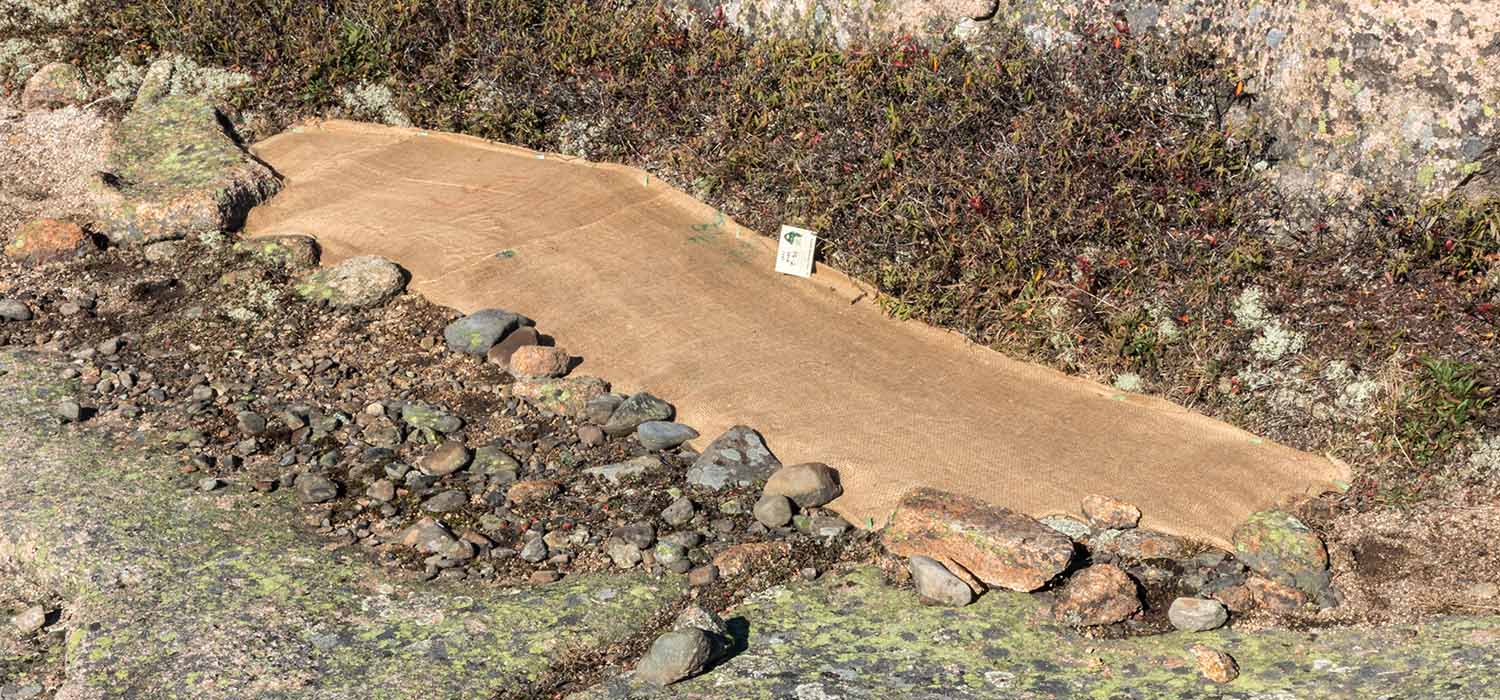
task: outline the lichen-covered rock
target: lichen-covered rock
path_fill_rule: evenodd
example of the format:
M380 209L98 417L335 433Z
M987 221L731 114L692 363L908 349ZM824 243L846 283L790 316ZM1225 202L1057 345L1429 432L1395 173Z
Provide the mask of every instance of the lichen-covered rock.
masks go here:
M1304 592L1314 601L1324 606L1337 605L1337 598L1332 589L1327 550L1320 536L1291 514L1276 510L1256 512L1232 534L1237 558L1252 570L1268 579Z
M1069 538L1023 514L991 505L974 498L927 488L918 488L902 498L883 536L886 549L899 556L924 555L941 562L951 570L960 567L988 586L1018 591L1032 591L1042 587L1066 569L1072 558L1073 546Z
M82 228L71 222L52 219L39 219L21 226L14 237L4 248L4 254L14 260L30 263L40 263L64 260L74 257L81 250L93 248L92 242Z
M531 402L539 408L557 415L570 416L580 416L589 401L609 392L609 384L602 379L586 376L575 376L566 378L534 380L518 380L512 387L513 395Z
M253 83L253 78L246 74L219 68L205 67L187 57L179 55L167 55L153 61L145 71L134 91L136 107L152 104L172 96L185 95L194 95L213 101L225 100L234 89Z
M751 428L742 425L733 427L717 438L705 449L688 470L686 476L689 483L717 490L730 485L747 485L766 478L782 465L766 446L761 436Z
M106 235L114 243L138 243L174 239L207 232L238 229L249 209L273 196L282 185L272 170L251 156L227 133L215 108L202 98L175 95L131 110L121 122L107 163L108 172L99 174L90 185Z
M443 329L445 342L450 351L483 356L500 340L520 326L530 325L530 320L521 315L501 309L483 309L455 320Z
M1128 530L1107 530L1093 535L1087 542L1090 551L1098 555L1106 555L1117 556L1127 560L1138 561L1153 559L1178 559L1190 555L1195 548L1191 542L1178 536L1147 529L1130 529Z
M622 437L633 432L643 423L650 421L668 421L674 416L673 406L647 392L640 392L629 397L617 407L603 427L606 433L615 437Z
M51 109L84 104L88 100L90 92L78 67L65 63L50 63L42 67L27 80L20 99L24 110Z
M1077 626L1091 626L1112 624L1123 621L1140 610L1141 606L1135 583L1126 572L1112 565L1095 564L1073 574L1059 591L1053 610L1054 616L1058 621Z
M406 273L393 262L378 256L358 256L343 261L331 267L309 273L296 287L296 294L311 301L326 303L331 306L341 308L368 309L383 305L402 291L406 284Z
M236 243L234 249L238 251L248 253L257 258L292 268L308 268L317 264L319 257L319 247L312 237L294 234L261 237Z

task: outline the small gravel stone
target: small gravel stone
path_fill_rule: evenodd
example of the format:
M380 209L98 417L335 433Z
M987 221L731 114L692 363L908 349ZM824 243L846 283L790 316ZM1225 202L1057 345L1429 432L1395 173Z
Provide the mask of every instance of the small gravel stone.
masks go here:
M507 498L512 502L519 504L548 499L558 494L560 490L559 485L555 482L547 480L529 480L514 483L507 491Z
M673 501L660 515L664 521L673 526L681 526L691 521L695 512L695 505L688 497L682 496Z
M463 443L455 440L447 440L430 453L418 460L416 466L424 473L435 476L444 476L455 472L470 464L471 453Z
M1212 630L1222 626L1227 622L1228 614L1224 605L1218 601L1191 597L1179 597L1174 600L1168 610L1169 621L1178 630L1197 632Z
M257 413L249 411L244 411L237 414L237 424L240 431L245 434L254 436L264 434L267 428L267 419Z
M1091 529L1088 524L1069 516L1061 515L1045 516L1038 521L1054 530L1067 536L1074 541L1082 541L1087 539L1091 533Z
M733 427L717 438L704 450L687 472L687 480L691 484L716 490L735 485L749 485L767 477L781 465L767 447L759 434L749 427L741 425Z
M691 563L688 559L686 548L678 544L663 541L658 543L653 550L656 561L664 567L676 573L686 573L691 567Z
M711 637L727 638L729 634L729 629L722 617L713 611L699 605L689 605L680 612L673 622L672 630L681 630L696 629L708 633Z
M398 537L398 541L405 546L412 547L423 553L440 553L453 551L458 543L457 539L440 523L429 517L424 517L402 531Z
M1231 682L1239 676L1239 670L1236 662L1229 654L1205 645L1198 644L1192 646L1190 650L1196 660L1201 673L1213 682L1223 684Z
M539 570L531 574L529 578L530 582L535 584L544 585L554 583L562 579L562 574L553 570Z
M639 456L625 462L587 468L583 472L604 478L611 483L619 483L622 479L640 476L650 471L658 469L662 466L661 460L656 456L647 454Z
M908 558L908 568L912 576L914 586L921 600L935 604L960 607L970 604L974 598L973 590L963 581L953 574L941 563L933 559L919 555Z
M22 302L8 299L0 299L0 321L9 321L14 322L29 321L33 319L33 314L30 308Z
M468 494L460 490L447 490L429 498L421 504L422 510L432 513L444 513L462 509L468 502Z
M644 448L651 450L665 450L674 448L700 435L692 428L683 424L664 421L647 421L639 425L636 430L637 439Z
M65 399L54 405L54 414L57 418L66 423L76 423L82 420L83 414L83 409L77 401L70 399Z
M406 284L406 274L400 267L387 259L376 256L358 256L341 262L331 267L311 273L295 288L299 295L312 301L323 301L334 307L351 308L374 308L384 304L403 290Z
M1117 567L1105 564L1095 564L1073 574L1058 592L1058 597L1054 607L1054 616L1061 622L1081 626L1107 625L1122 621L1139 611L1141 607L1135 582L1122 570Z
M395 498L396 490L394 483L389 479L379 479L371 484L366 493L367 496L376 501L383 503L391 501Z
M327 502L337 497L339 490L338 484L325 477L313 474L302 474L296 478L296 488L300 501L306 504L313 504Z
M548 552L546 544L542 537L536 537L525 543L520 552L520 557L527 562L535 563L543 561L547 556Z
M783 527L791 521L793 515L792 508L792 502L784 496L780 495L766 494L761 497L754 507L753 512L755 519L769 528L776 528Z
M40 606L30 606L11 618L12 625L23 635L29 635L41 630L46 624L46 610Z
M206 492L210 492L216 490L224 484L220 479L213 477L208 477L199 481L198 486L199 490Z
M499 342L489 349L486 355L486 361L503 369L508 369L511 358L516 351L522 347L540 345L541 341L540 334L532 327L522 327L508 334Z
M455 433L463 427L463 421L458 417L434 407L419 403L408 403L403 406L401 410L402 421L414 428L444 434Z
M607 422L617 407L624 401L624 397L617 394L605 394L589 400L584 406L583 417L591 423L601 426Z
M603 444L606 440L606 436L602 429L595 425L584 425L577 429L576 434L581 445L585 447L594 447Z
M642 562L642 549L631 543L618 538L612 538L606 542L605 549L606 553L617 568L624 569L630 569Z
M705 587L711 585L719 579L717 567L712 564L707 564L694 568L688 572L688 582L691 587Z
M833 538L841 536L849 530L850 524L841 517L824 515L810 518L807 528L809 534L821 538Z
M616 537L635 546L639 549L644 550L653 546L656 541L656 534L655 529L650 523L640 522L618 527L612 532L612 536Z

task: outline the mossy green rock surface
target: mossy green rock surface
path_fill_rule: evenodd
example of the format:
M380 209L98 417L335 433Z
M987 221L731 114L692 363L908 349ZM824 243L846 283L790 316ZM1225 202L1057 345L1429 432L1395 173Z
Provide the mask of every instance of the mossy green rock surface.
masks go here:
M1042 604L1027 594L992 591L967 608L919 606L912 592L887 586L876 569L863 570L762 594L724 616L743 643L743 650L702 675L660 690L626 674L574 696L572 700L679 698L866 700L1012 699L1183 700L1193 699L1298 700L1393 698L1439 698L1465 700L1500 697L1500 677L1490 671L1500 658L1500 618L1453 619L1379 630L1333 629L1309 632L1223 630L1111 641L1085 639L1044 619ZM1242 674L1233 683L1219 686L1200 675L1187 648L1196 642L1223 650L1236 657Z
M271 197L280 189L280 181L270 168L249 155L225 129L215 108L204 99L186 95L139 101L120 123L109 158L107 171L91 184L105 226L104 233L115 243L149 242L179 238L192 234L238 228L251 207Z
M480 584L416 582L369 563L358 549L325 550L326 540L306 530L290 489L261 495L233 483L212 495L174 484L175 464L124 440L103 437L87 427L62 428L46 417L51 406L77 389L57 381L58 366L0 350L0 523L0 556L66 596L61 625L67 630L67 680L58 697L72 700L118 698L310 698L485 698L522 687L570 651L607 645L628 636L680 592L675 582L625 576L577 577L549 586L514 591Z

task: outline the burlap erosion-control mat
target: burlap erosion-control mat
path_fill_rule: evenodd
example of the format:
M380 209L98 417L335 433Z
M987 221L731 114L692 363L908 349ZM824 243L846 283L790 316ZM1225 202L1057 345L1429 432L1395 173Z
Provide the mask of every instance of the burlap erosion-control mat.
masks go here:
M855 282L824 266L809 280L775 273L775 244L641 170L549 155L461 136L343 122L324 122L296 128L257 145L253 151L288 179L284 192L249 216L249 235L304 233L319 239L326 264L370 253L393 259L411 271L413 291L465 312L494 306L527 314L584 363L576 372L606 377L622 392L647 390L676 404L680 420L703 432L699 447L735 423L756 427L782 462L823 461L839 469L846 491L832 507L857 525L883 525L901 494L916 486L938 487L1037 515L1077 512L1081 498L1093 492L1133 502L1146 514L1142 525L1223 545L1247 514L1293 495L1322 491L1347 475L1335 462L1284 447L1161 400L1133 395L1006 357L931 326L887 318Z

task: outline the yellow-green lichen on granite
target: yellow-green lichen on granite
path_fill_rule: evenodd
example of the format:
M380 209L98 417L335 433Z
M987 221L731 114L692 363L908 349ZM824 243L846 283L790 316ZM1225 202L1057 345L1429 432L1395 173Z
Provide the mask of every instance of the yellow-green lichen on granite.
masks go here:
M358 550L323 551L323 541L299 525L301 518L292 493L258 494L230 487L212 495L175 487L170 460L75 427L61 427L46 417L52 404L75 389L57 380L57 365L6 351L0 361L0 467L0 550L65 595L69 697L108 698L380 697L385 698L485 697L542 675L567 649L601 646L624 639L682 593L676 580L654 581L641 576L578 576L550 586L513 590L460 582L426 583L397 577L367 561Z
M92 185L108 237L116 243L165 240L192 234L237 228L250 208L272 196L281 186L272 170L249 155L226 130L215 107L203 98L172 94L153 101L139 101L120 123L107 165L109 171L98 177Z
M573 700L734 697L749 700L781 698L893 698L1067 698L1164 700L1214 698L1319 700L1324 698L1431 697L1431 689L1443 689L1441 697L1475 700L1497 696L1500 681L1487 671L1500 657L1490 640L1500 639L1500 618L1443 619L1419 627L1242 632L1234 629L1118 640L1088 640L1047 620L1043 605L1032 595L992 591L965 608L921 606L910 591L888 586L878 570L868 568L812 583L771 590L724 615L744 634L744 650L704 675L661 690L644 687L624 676L578 695ZM1195 642L1222 649L1238 659L1242 676L1231 684L1219 686L1201 676L1186 649Z

